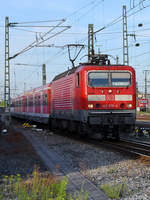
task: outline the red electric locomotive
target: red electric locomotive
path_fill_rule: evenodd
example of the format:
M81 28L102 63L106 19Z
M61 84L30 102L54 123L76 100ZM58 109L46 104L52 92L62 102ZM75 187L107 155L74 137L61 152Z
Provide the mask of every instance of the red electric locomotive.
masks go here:
M135 124L136 114L136 95L135 76L135 72L133 68L129 66L119 65L110 65L106 56L102 56L95 62L87 63L83 63L56 76L50 84L33 90L14 100L13 101L14 108L13 109L13 115L23 117L29 120L33 119L37 121L48 123L52 129L59 128L77 132L77 131L81 134L98 134L105 138L110 134L118 138L121 129L126 130L124 129L132 130Z
M98 133L105 137L110 133L114 136L118 138L120 129L123 128L123 129L127 128L131 130L134 127L136 115L136 95L135 76L135 72L133 68L129 66L118 65L92 64L86 63L79 66L80 67L75 67L55 77L52 82L51 87L52 94L51 109L51 113L50 118L52 128L60 127L64 129L69 129L72 131L76 131L78 130L80 134L91 134Z

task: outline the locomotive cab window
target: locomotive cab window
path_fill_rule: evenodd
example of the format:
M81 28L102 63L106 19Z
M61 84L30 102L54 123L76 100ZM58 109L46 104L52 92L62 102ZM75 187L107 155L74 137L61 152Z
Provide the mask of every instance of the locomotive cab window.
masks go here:
M101 72L90 72L88 75L88 85L91 87L107 87L108 85L108 73L106 72L107 73L103 72L105 73Z
M125 87L123 86L127 87L131 85L131 74L128 72L112 72L111 75L111 85L117 87L122 87L120 86Z
M88 85L91 87L129 87L131 84L131 76L130 72L121 72L117 71L115 72L109 71L103 72L97 71L99 72L89 72L88 75Z

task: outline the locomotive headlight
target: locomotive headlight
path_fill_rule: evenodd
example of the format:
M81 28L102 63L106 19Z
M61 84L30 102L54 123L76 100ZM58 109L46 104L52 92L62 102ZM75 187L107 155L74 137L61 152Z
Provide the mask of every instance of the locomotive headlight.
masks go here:
M128 104L128 108L132 108L132 104Z
M108 93L112 93L112 90L110 89L109 88Z
M92 104L88 104L88 108L91 109L95 106Z

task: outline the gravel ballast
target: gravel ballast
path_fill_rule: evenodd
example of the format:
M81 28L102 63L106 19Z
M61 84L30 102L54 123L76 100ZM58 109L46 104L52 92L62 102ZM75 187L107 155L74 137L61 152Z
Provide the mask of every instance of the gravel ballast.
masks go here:
M43 170L43 172L47 170L44 164L42 163L31 145L21 133L13 129L6 133L7 134L0 133L0 179L2 176L9 175L15 175L19 174L23 177L25 177L32 174L33 170L35 166L39 168L42 173Z
M40 132L32 131L36 137L46 145L50 149L54 150L69 166L71 171L78 171L81 173L96 185L100 188L102 184L112 183L113 184L125 184L126 188L123 196L119 199L124 200L150 200L150 168L148 164L144 163L139 160L134 160L134 158L129 156L123 155L118 152L112 152L111 149L105 149L88 144L85 144L81 142L73 140L69 138L54 134L48 131L44 131Z
M126 184L126 189L123 195L119 200L150 200L150 167L147 163L143 163L139 160L135 160L131 157L121 154L118 152L114 152L110 149L106 149L81 142L74 140L70 138L58 135L46 130L39 131L28 129L27 134L31 133L50 150L54 151L68 164L70 172L79 172L93 183L100 188L102 184L106 184L110 183L115 184ZM47 171L47 169L43 163L42 163L32 147L22 134L21 134L15 130L15 131L0 135L0 176L5 175L19 174L24 177L28 175L32 174L35 165L39 167L41 172Z

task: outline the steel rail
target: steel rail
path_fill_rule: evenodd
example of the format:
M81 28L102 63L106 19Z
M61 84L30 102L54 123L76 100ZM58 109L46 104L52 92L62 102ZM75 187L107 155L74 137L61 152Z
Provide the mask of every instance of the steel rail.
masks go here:
M116 142L104 141L102 144L102 146L107 147L108 149L108 147L116 150L120 152L121 150L121 152L130 154L136 156L135 158L142 160L145 162L149 161L148 162L149 165L150 163L150 146L141 144L139 143L133 142L127 141L129 142L122 142L124 141Z

